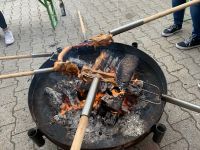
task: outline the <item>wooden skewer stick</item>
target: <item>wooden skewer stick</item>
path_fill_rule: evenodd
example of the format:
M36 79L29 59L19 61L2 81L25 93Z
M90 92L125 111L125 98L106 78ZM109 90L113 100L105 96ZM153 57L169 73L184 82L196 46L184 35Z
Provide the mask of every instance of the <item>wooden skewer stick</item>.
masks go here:
M3 75L0 75L0 79L5 79L10 78L21 77L26 76L33 75L41 73L46 73L54 71L54 70L53 66L52 68L48 68L35 70L28 71L15 73Z
M39 54L34 54L24 55L20 55L8 56L0 57L0 60L9 60L16 59L31 58L45 57L49 57L53 54L51 53L43 53Z
M54 67L50 67L52 68L48 68L33 70L27 71L15 73L8 74L2 75L0 75L0 79L5 79L10 78L21 77L26 76L33 75L41 73L46 73L56 71ZM81 71L80 75L83 75L89 78L93 78L94 76L99 75L103 78L101 79L111 79L111 77L114 81L115 75L112 73L107 73L99 70L95 70L86 66L84 66ZM59 73L59 70L58 71Z
M84 40L88 39L86 37L86 30L84 25L82 16L81 15L80 11L78 11L78 14L80 22L82 32Z

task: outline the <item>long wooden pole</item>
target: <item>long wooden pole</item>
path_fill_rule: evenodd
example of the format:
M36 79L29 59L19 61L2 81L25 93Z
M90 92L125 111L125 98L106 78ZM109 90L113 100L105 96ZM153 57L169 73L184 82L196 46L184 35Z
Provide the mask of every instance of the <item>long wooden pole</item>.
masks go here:
M26 76L33 75L41 73L45 73L54 71L54 70L53 66L52 68L47 68L35 70L21 72L15 73L10 74L0 75L0 79L6 79L10 78L21 77Z
M0 57L0 60L8 60L17 59L30 58L34 58L45 57L49 57L53 54L51 53L42 53L40 54L32 54L24 55L20 55L6 56Z
M144 23L148 23L149 22L157 19L170 14L175 12L186 8L196 4L199 3L200 3L200 0L194 0L190 1L181 5L168 9L162 12L160 12L151 16L147 17L143 19Z
M86 40L86 30L84 24L83 19L79 10L78 13L80 23L83 36L84 40Z

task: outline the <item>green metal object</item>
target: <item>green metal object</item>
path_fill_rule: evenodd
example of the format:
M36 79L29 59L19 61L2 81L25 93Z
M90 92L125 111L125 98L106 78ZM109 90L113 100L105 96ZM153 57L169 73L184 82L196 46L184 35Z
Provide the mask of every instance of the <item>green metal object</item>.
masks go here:
M54 30L56 26L57 26L58 22L58 21L54 5L53 6L53 1L51 0L39 0L39 1L47 10L49 16L50 22L51 20L51 24L53 28Z

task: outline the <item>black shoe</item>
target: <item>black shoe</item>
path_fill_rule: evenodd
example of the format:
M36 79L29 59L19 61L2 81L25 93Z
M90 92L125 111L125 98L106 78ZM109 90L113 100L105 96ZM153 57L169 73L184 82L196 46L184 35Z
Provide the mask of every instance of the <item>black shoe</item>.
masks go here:
M179 49L184 50L186 50L197 47L200 47L200 37L195 36L197 35L192 35L190 38L185 40L185 41L178 43L176 43L176 47Z
M165 37L167 37L172 35L176 33L182 29L182 27L174 24L175 25L172 25L168 28L164 29L164 30L161 35Z

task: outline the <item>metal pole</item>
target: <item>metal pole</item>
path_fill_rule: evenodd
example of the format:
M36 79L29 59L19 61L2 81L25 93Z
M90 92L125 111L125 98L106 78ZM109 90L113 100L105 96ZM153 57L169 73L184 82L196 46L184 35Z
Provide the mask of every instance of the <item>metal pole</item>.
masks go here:
M165 101L179 106L190 110L193 111L200 113L200 106L187 102L176 98L173 98L167 95L162 94L162 100L164 100Z
M34 74L46 73L55 71L53 67L49 68L45 68L34 70Z
M137 27L143 25L144 23L143 19L142 19L135 21L128 24L122 26L114 29L108 32L114 36L127 31Z
M95 78L94 77L88 93L87 95L86 102L82 111L82 115L88 116L90 113L93 105L94 99L95 99L98 86L100 79L96 77Z

